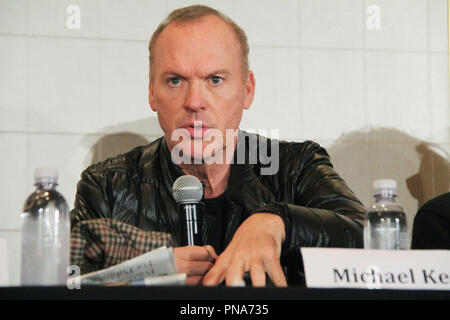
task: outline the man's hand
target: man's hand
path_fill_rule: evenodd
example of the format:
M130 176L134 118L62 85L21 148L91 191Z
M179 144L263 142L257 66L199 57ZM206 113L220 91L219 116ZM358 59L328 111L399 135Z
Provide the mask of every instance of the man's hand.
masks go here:
M200 284L202 281L204 276L211 268L218 257L213 247L209 245L204 246L192 246L178 247L173 250L176 265L179 273L186 273L187 277L186 280L186 284L193 285Z
M253 286L265 286L266 278L266 272L272 281L276 286L287 286L287 282L280 264L281 246L285 238L284 224L281 218L276 215L267 213L257 214L252 215L243 222L236 232L232 240L226 250L221 254L212 268L206 275L203 280L203 284L210 286L219 285L224 279L227 286L234 286L243 284L243 274L249 270Z

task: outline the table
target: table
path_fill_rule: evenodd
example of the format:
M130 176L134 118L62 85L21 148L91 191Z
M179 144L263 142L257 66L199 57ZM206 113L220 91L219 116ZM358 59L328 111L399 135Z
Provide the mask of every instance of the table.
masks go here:
M450 301L450 291L371 290L361 289L312 289L300 287L277 288L273 287L257 288L247 287L243 288L176 286L171 287L161 286L150 287L134 286L108 287L85 287L70 290L65 287L8 287L0 288L0 309L10 308L16 313L26 305L23 299L32 304L31 310L37 313L42 312L47 315L57 301L58 306L69 304L66 309L89 314L89 319L94 313L96 319L107 319L111 316L117 317L118 313L128 318L135 310L142 311L148 315L165 314L155 318L174 319L233 319L268 319L284 317L288 314L300 314L318 313L322 316L328 313L334 319L337 314L361 316L369 311L370 315L384 317L388 311L389 316L397 315L404 318L409 312L411 316L428 309L431 315L435 312L447 312Z
M313 289L302 287L277 288L273 287L258 288L248 287L242 288L220 287L178 286L157 286L151 287L137 286L104 287L100 286L84 286L80 289L74 289L70 290L65 287L0 287L0 300L161 300L249 300L256 301L260 300L283 301L316 300L421 300L450 300L450 291L420 290L374 290L352 289Z

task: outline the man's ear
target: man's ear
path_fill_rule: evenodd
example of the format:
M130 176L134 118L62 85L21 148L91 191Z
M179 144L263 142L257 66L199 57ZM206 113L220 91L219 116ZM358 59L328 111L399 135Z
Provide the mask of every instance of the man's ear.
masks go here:
M152 83L152 81L149 81L149 87L148 98L149 104L151 109L156 112L157 110L156 104L155 102L154 91Z
M247 78L245 84L246 90L245 95L246 93L244 104L244 108L245 110L249 109L253 101L255 93L255 87L256 83L255 82L254 74L253 72L249 70L247 76Z

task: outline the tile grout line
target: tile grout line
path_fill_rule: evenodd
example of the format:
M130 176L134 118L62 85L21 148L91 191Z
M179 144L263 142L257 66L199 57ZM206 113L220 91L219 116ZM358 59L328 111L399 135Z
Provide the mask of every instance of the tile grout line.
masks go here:
M30 65L31 59L31 42L28 37L26 40L26 65L27 63L26 70L26 95L27 93L26 102L26 128L30 129L31 118L30 120L31 98L31 69ZM25 182L27 187L32 184L32 179L29 174L31 172L30 145L30 136L27 129L27 133L25 135L25 169L26 175ZM29 33L30 13L30 4L28 1L26 4L27 26L27 30Z
M364 98L363 102L364 106L364 125L367 131L365 138L366 149L368 160L368 164L370 157L369 134L370 130L369 131L368 102L368 88L367 65L367 34L366 15L367 1L364 1L362 11L362 25L364 29L363 36L363 44L364 48L363 57L363 65L362 69L364 86L363 90ZM369 165L367 169L367 173L366 182L367 186L371 186L371 166ZM368 202L364 205L367 209L370 204L371 194L371 189L369 188L367 189L368 194L365 195Z
M363 51L363 50L371 52L400 53L424 53L443 54L447 54L448 52L444 50L411 50L399 49L379 48L351 47L344 48L330 47L315 47L298 45L298 46L258 44L249 43L249 47L261 48L284 49L318 50L335 51ZM98 42L107 41L125 42L134 43L141 43L148 44L149 39L136 39L114 38L88 37L69 37L53 35L25 34L15 33L17 34L7 33L0 33L0 37L13 37L36 38L50 39L73 40L77 40L100 41Z
M431 64L431 57L429 52L427 55L427 90L428 112L428 130L427 134L430 139L433 135L432 130L432 125L433 113L431 92L432 88L431 79L431 71L432 73ZM426 7L426 15L427 37L427 51L430 52L431 44L431 36L430 27L431 29L430 20L430 0L427 0ZM434 163L434 157L432 152L431 157L431 176L432 194L434 198L435 192L435 186Z
M305 117L305 111L303 89L303 72L302 67L303 55L302 50L298 50L298 56L297 54L298 64L299 98L300 117L299 121L300 127L299 133L301 138L300 140L304 140L307 139L305 132L305 125L304 121ZM297 36L298 45L301 46L302 42L302 30L300 26L301 24L301 12L300 14L301 8L300 1L297 1L297 8L298 38Z
M363 36L363 43L364 47L363 56L363 64L362 69L364 88L363 87L364 95L364 106L363 104L364 112L364 125L367 129L369 127L368 114L368 90L367 67L367 38L366 15L366 2L365 2L363 7L362 16L362 24L364 29ZM369 142L369 130L368 130L366 135L365 140L368 145Z

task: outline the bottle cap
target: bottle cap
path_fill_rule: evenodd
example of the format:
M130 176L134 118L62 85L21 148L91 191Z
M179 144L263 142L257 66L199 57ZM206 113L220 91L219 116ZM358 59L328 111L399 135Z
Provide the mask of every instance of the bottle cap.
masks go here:
M396 191L397 189L397 184L395 180L391 179L380 179L374 181L374 187L375 191L384 190L391 190Z
M56 168L50 167L39 167L41 168L36 168L34 172L35 183L51 183L56 184L58 180L58 172Z

